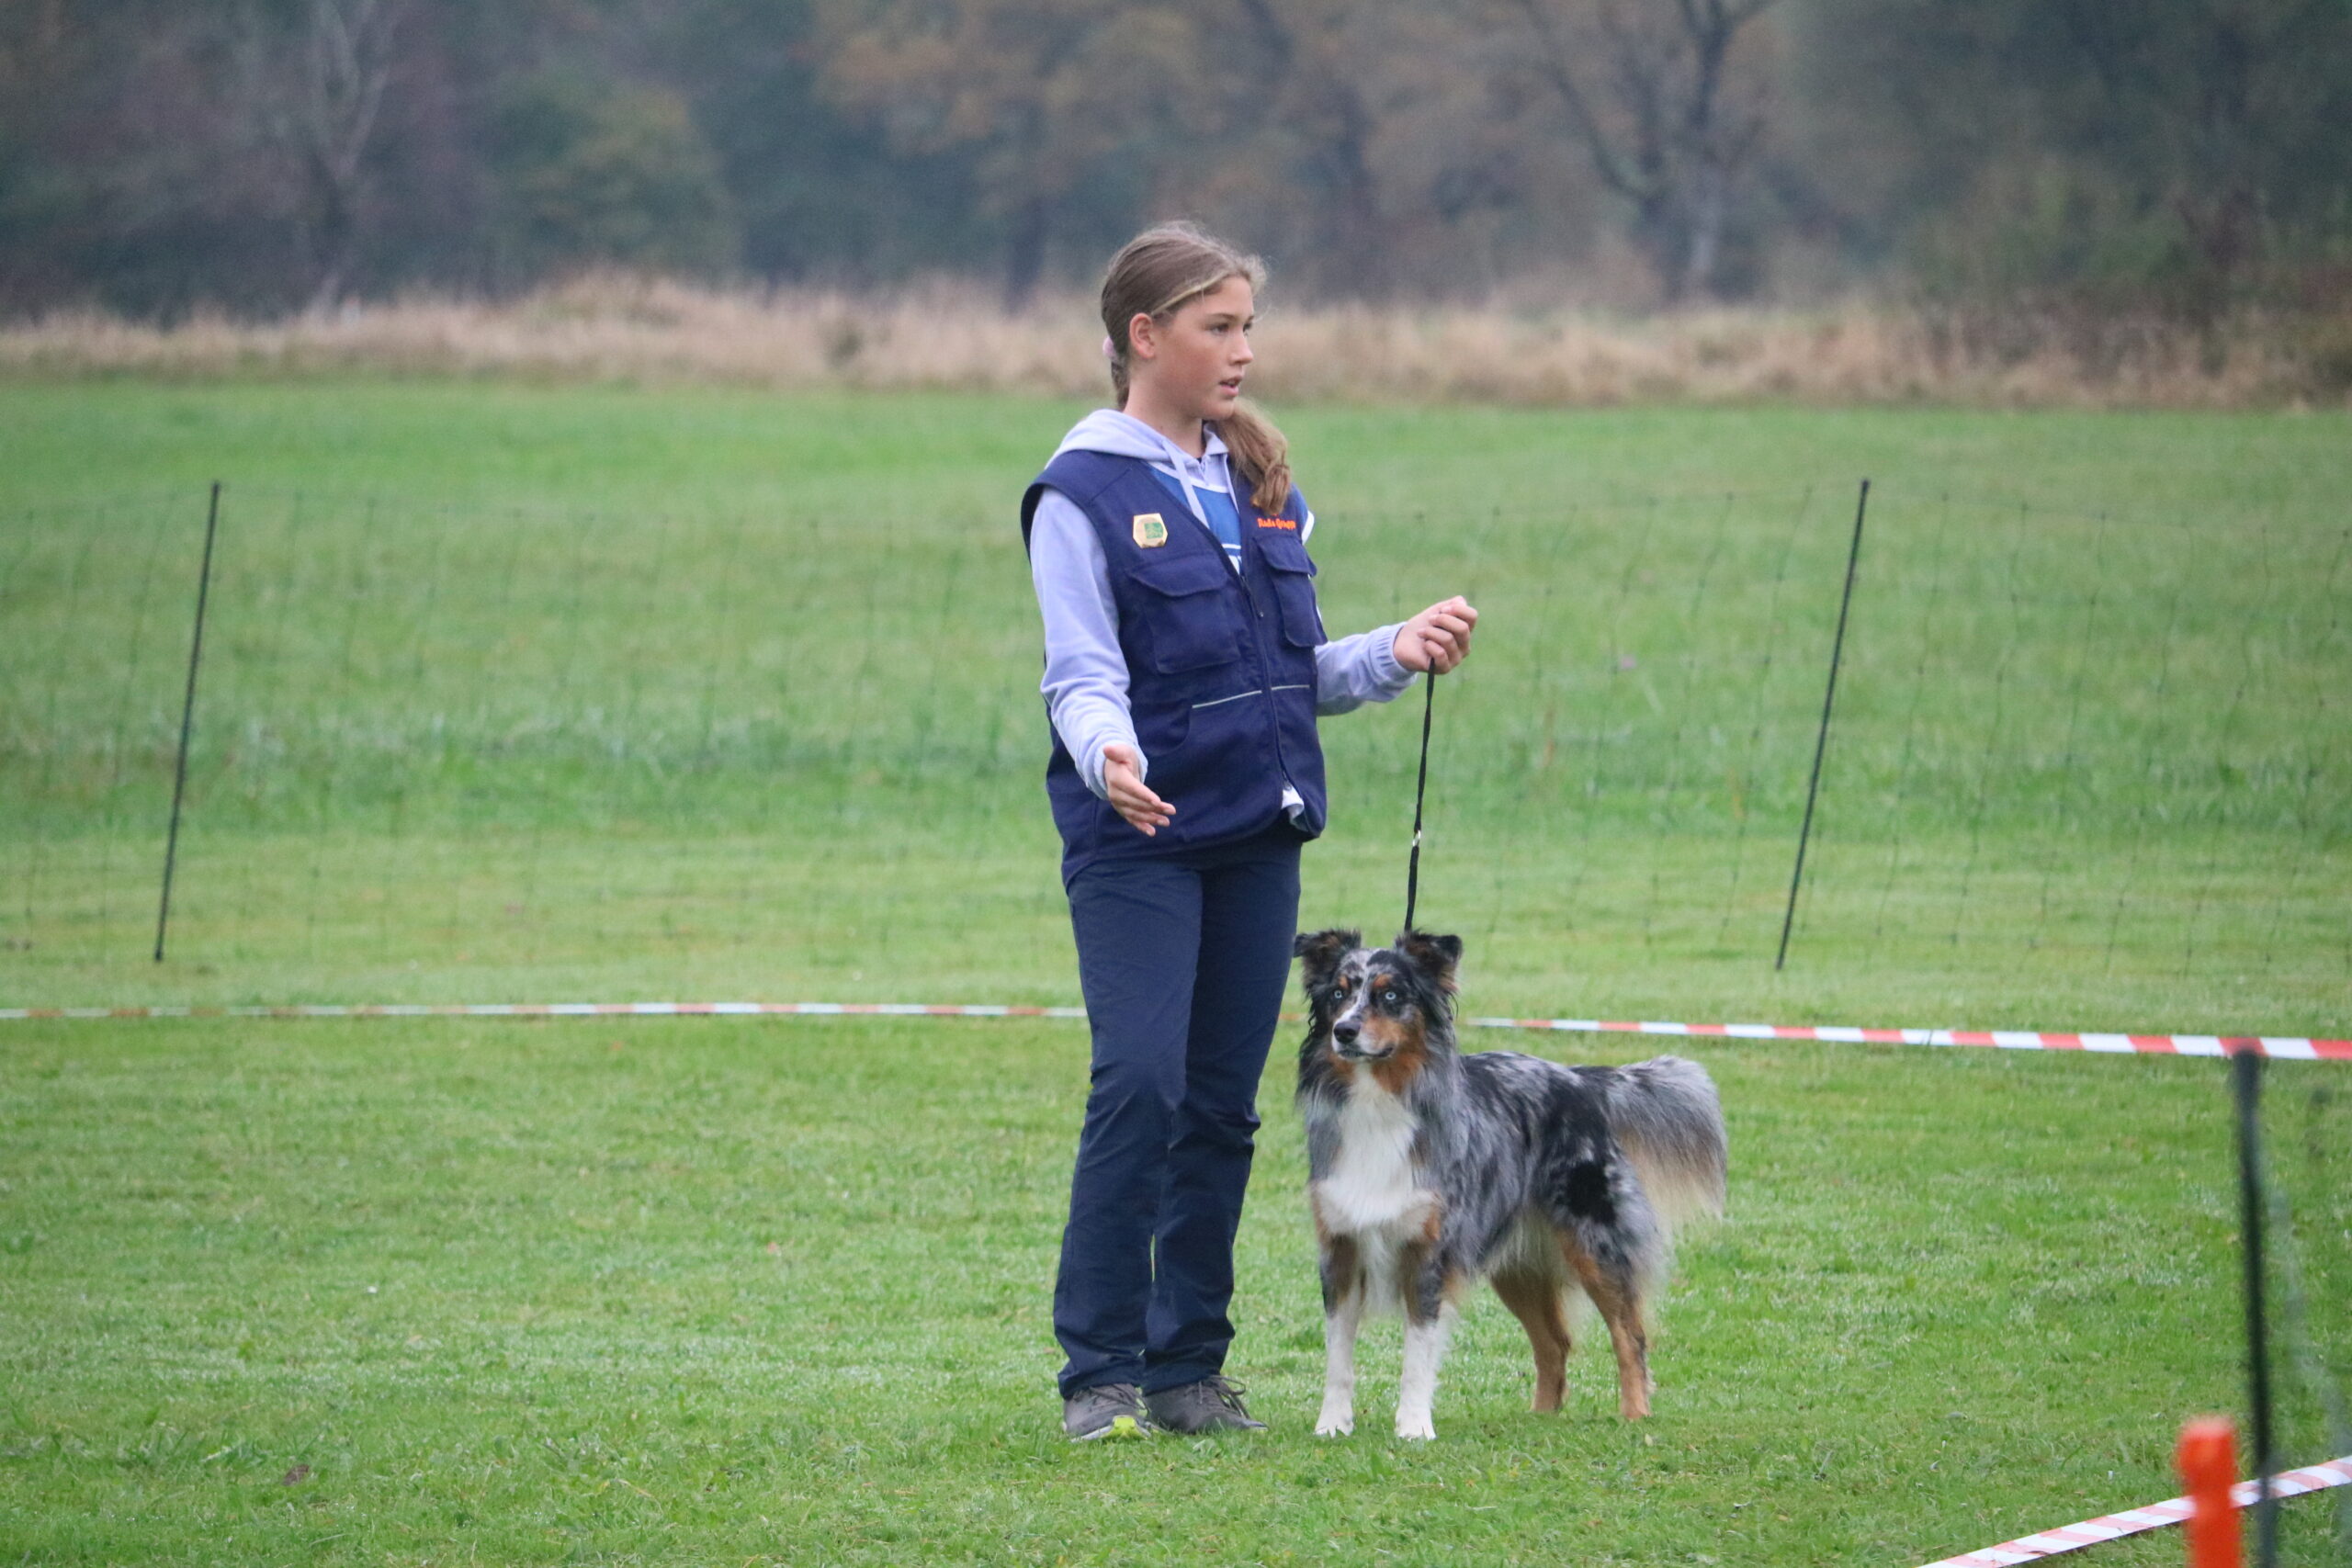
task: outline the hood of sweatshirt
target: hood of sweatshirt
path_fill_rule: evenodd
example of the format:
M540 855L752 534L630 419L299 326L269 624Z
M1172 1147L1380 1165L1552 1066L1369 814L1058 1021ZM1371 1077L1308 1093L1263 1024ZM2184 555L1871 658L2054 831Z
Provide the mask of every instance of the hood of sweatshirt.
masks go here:
M1189 458L1156 429L1117 410L1101 409L1088 413L1068 433L1053 456L1074 450L1086 450L1141 459L1176 483L1193 514L1205 523L1208 518L1186 468ZM1204 428L1204 461L1215 460L1211 471L1224 476L1224 487L1233 483L1224 460L1227 449L1214 428Z
M1087 413L1066 434L1053 456L1074 450L1086 450L1137 458L1169 467L1172 473L1178 451L1160 433L1140 421L1117 410L1099 409ZM1227 447L1213 428L1204 430L1204 457L1223 454Z
M1206 518L1182 466L1175 460L1182 455L1157 430L1117 410L1098 409L1083 416L1065 436L1053 456L1074 450L1087 450L1143 459L1176 481L1182 489L1195 514ZM1204 428L1204 457L1227 457L1228 449L1214 427ZM1304 518L1299 536L1302 544L1311 536L1316 522L1311 509ZM1238 489L1229 466L1226 468L1226 484Z

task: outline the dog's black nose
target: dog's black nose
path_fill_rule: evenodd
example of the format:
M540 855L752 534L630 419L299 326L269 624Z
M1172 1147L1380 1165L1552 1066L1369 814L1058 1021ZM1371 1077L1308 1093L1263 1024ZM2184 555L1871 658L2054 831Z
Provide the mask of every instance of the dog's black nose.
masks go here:
M1360 1025L1355 1020L1344 1020L1334 1025L1333 1033L1338 1042L1342 1044L1353 1044L1360 1032Z

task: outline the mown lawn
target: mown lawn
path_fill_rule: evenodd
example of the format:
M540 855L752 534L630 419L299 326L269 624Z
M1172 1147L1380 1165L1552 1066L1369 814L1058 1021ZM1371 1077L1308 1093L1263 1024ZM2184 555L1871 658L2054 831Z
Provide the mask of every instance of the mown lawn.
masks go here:
M1083 1074L1078 1024L836 1021L0 1023L0 1561L1364 1561L1913 1563L2165 1495L2179 1420L2238 1404L2234 1200L2218 1064L1781 1044L1698 1047L1723 1086L1735 1146L1732 1223L1690 1247L1660 1337L1658 1419L1627 1429L1590 1356L1561 1420L1528 1416L1515 1325L1489 1303L1471 1315L1426 1450L1382 1438L1395 1335L1374 1341L1363 1437L1334 1446L1306 1437L1320 1345L1283 1052L1272 1070L1235 1367L1277 1427L1267 1441L1073 1453L1055 1438L1046 1293ZM1067 1002L1076 985L1041 791L1035 637L1012 501L1075 409L1038 401L320 380L316 383L0 385L0 1004L707 998ZM1487 612L1473 663L1440 686L1422 909L1467 939L1470 1012L2021 1028L2352 1034L2351 422L2343 417L1328 408L1283 412L1315 507L1326 619L1346 632L1461 589ZM2352 1083L2332 1064L2278 1066L2269 1127L2306 1305L2279 1364L2290 1459L2333 1452L2313 1386L2352 1374ZM1400 911L1419 701L1329 722L1334 818L1308 860L1304 920L1384 929ZM168 963L148 955L206 480L228 481ZM1813 853L1788 968L1772 965L1860 477L1876 481ZM2290 1561L2331 1562L2329 1502L2290 1505ZM1609 1061L1638 1042L1475 1039ZM2093 1557L2172 1562L2165 1536Z
M720 996L940 1000L1069 1000L1070 966L1042 792L1035 616L1012 516L1013 498L1073 410L1044 402L335 382L288 385L0 387L14 459L0 491L0 992L55 1003ZM1913 1024L2326 1033L2344 1028L2352 987L2352 541L2345 417L1316 409L1290 419L1318 514L1325 616L1336 632L1372 626L1456 589L1485 609L1478 656L1440 694L1425 909L1475 939L1488 1004L1515 1011ZM1333 823L1308 863L1310 918L1379 925L1397 911L1419 716L1409 703L1329 722ZM227 479L169 964L149 961L206 478ZM1792 967L1772 969L1859 476L1877 481Z
M0 1550L52 1562L715 1562L1913 1563L2172 1493L2170 1442L2185 1415L2237 1404L2234 1207L2219 1064L1788 1045L1700 1048L1724 1089L1735 1153L1731 1222L1687 1248L1658 1337L1658 1416L1637 1428L1616 1418L1605 1350L1579 1349L1563 1416L1530 1416L1523 1339L1496 1303L1473 1306L1440 1393L1438 1443L1408 1448L1385 1435L1398 1341L1393 1325L1369 1337L1361 1433L1339 1443L1311 1437L1321 1333L1284 1063L1276 1060L1242 1256L1234 1368L1275 1428L1266 1438L1074 1450L1057 1438L1046 1296L1082 1077L1083 1030L1073 1023L696 1022L16 1025L0 1060L6 1421L0 1457ZM2279 1169L2299 1203L2321 1351L2346 1360L2344 1225L2352 1097L2314 1093L2336 1069L2311 1063L2272 1071ZM2289 1506L2290 1562L2331 1562L2325 1498ZM2324 1447L2312 1400L2287 1379L2290 1450ZM2101 1550L2106 1562L2176 1562L2177 1538Z

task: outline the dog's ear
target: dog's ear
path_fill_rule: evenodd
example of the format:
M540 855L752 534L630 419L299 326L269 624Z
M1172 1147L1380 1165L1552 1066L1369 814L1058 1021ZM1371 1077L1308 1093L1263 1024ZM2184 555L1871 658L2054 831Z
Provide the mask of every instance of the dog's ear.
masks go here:
M1358 930L1335 928L1313 933L1302 932L1295 936L1294 954L1302 961L1302 976L1309 991L1320 990L1329 985L1344 955L1361 945L1361 933Z
M1394 946L1417 970L1443 991L1450 993L1455 988L1455 977L1464 945L1459 936L1408 931L1399 934Z

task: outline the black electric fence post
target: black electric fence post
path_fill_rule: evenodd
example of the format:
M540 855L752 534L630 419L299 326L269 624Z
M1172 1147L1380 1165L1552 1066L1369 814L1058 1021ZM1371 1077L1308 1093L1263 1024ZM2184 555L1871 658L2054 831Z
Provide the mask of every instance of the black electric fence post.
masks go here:
M1866 477L1860 485L1823 707L1812 766L1805 807L1775 964L1776 973L1784 967L1817 795L1859 558L1871 481Z
M2269 1482L2274 1469L2271 1406L2267 1359L2264 1248L2264 1209L2258 1138L2260 1086L2264 1057L2255 1041L2231 1041L2233 1099L2235 1103L2248 1359L2251 1457L2256 1478L2255 1562L2258 1568L2273 1568L2277 1561L2277 1500Z
M164 961L168 915L187 769L197 686L221 485L217 479L210 487L205 537L176 761L175 783L162 883L153 961Z

